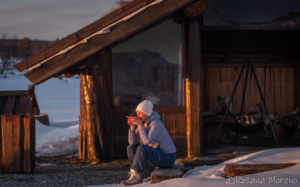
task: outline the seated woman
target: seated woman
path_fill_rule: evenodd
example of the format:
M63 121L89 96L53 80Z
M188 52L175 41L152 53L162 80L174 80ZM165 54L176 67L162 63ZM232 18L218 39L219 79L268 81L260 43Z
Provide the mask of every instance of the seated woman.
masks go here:
M153 105L149 100L145 100L137 106L136 112L138 117L127 121L130 126L128 136L128 140L130 145L127 148L127 154L131 165L130 174L131 175L129 179L121 183L124 185L131 185L136 184L141 182L142 178L141 174L145 167L146 161L151 165L163 168L169 168L173 166L176 159L176 149L171 138L164 125L160 120L160 116L157 112L153 111Z

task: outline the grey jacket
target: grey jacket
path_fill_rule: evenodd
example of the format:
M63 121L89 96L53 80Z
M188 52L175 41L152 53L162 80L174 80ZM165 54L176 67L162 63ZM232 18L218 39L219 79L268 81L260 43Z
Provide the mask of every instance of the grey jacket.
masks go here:
M166 153L175 153L176 149L172 140L167 130L164 125L160 120L160 116L157 112L153 111L152 115L150 116L148 128L148 134L145 126L140 126L135 129L135 131L131 131L129 128L128 138L129 144L132 145L139 143L140 136L143 143L143 144L151 146L155 148L159 148L160 149Z

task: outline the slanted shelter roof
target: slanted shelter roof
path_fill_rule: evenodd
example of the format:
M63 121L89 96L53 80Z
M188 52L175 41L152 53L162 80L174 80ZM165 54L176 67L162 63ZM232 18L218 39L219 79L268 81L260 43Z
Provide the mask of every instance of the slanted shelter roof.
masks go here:
M77 67L82 67L86 59L97 52L139 32L140 31L152 25L177 11L195 1L196 0L134 0L126 5L115 10L89 25L70 35L58 42L29 57L16 65L14 67L20 71L27 69L27 73L24 74L31 82L37 85L57 75L64 73Z

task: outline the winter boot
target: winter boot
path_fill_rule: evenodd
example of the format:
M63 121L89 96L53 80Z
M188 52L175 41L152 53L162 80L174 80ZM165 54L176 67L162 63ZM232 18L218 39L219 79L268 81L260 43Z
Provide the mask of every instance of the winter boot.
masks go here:
M124 181L121 182L121 185L126 186L128 186L140 183L142 182L142 178L141 174L137 173L134 169L130 169L130 173L129 171L130 176L128 180Z

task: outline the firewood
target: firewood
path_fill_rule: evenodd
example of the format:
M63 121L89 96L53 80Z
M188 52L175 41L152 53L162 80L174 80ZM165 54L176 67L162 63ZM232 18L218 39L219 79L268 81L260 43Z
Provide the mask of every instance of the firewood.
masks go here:
M225 166L224 171L225 175L230 176L228 177L240 176L244 176L244 175L257 173L274 170L279 169L287 168L296 164L298 163L282 163L280 164L229 164Z

